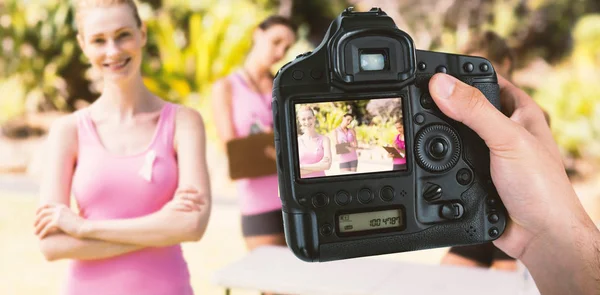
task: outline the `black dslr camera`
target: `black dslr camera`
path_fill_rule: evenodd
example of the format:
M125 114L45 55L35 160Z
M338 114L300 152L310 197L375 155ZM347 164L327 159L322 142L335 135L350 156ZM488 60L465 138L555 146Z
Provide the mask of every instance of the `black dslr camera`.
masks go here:
M490 178L489 150L481 138L466 126L447 117L437 108L428 91L428 81L437 72L447 73L480 90L496 108L500 108L498 80L491 63L484 58L416 50L410 36L397 28L393 20L377 7L365 12L355 12L349 7L332 22L323 41L314 51L302 54L281 68L274 81L273 102L274 130L280 193L287 244L300 259L307 261L325 261L446 246L474 244L492 241L504 232L508 215ZM351 119L357 122L356 126L349 128Z

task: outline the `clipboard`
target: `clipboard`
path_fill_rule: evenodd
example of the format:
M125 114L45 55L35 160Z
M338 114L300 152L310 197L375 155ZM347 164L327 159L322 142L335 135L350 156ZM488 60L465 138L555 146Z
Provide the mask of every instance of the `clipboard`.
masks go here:
M389 153L393 154L393 158L406 158L402 156L401 155L395 147L385 146L382 147Z
M226 143L226 149L229 165L229 175L232 180L236 180L246 178L253 178L277 174L277 170L276 161L265 154L265 149L269 146L274 147L274 135L271 131L270 133L263 133L253 134L247 137L233 139Z
M336 144L335 149L336 147L336 154L346 154L351 152L352 151L348 148L352 146L351 145L350 143L338 143L340 144Z

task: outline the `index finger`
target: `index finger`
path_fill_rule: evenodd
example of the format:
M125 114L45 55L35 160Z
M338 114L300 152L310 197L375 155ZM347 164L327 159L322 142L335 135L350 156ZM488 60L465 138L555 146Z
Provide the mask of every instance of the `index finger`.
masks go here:
M44 204L43 204L37 208L35 214L37 215L43 210L47 208L49 208L53 206L52 204L48 203Z
M544 144L555 157L560 158L561 155L548 124L545 113L541 108L529 95L506 79L498 75L498 83L500 87L500 96L502 111L513 121L524 127L530 133Z

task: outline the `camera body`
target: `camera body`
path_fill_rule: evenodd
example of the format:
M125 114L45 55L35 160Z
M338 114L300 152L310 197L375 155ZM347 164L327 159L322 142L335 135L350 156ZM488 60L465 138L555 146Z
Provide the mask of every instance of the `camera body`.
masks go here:
M491 63L484 58L416 50L410 36L397 28L393 20L377 7L365 12L355 12L348 8L332 22L323 41L314 51L303 54L281 68L274 79L273 102L274 130L280 193L287 244L300 259L307 261L326 261L439 247L489 242L499 237L505 229L508 215L491 180L489 150L481 138L466 126L447 117L437 108L428 92L428 81L437 72L447 73L479 89L496 108L500 108L498 80ZM316 105L328 106L342 102L379 101L390 100L397 108L364 124L361 128L373 131L375 140L365 139L366 135L355 134L363 143L364 148L358 157L358 171L308 177L305 168L319 165L301 166L306 153L305 144L315 148L317 154L332 143L325 134L312 136L315 125L324 128L324 123L315 121L314 113L301 111L298 107ZM374 154L383 150L376 143L381 130L388 130L393 116L402 124L395 142L403 142L395 147L401 155L397 162L405 162L392 169L392 159L365 160L367 152ZM309 123L299 123L299 116L307 117ZM374 122L388 126L379 129ZM300 137L298 129L305 130Z

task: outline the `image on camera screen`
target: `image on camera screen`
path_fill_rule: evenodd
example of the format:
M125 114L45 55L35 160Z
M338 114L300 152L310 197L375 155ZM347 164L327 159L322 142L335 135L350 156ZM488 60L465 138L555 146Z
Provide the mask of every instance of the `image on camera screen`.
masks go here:
M298 155L298 165L300 172L300 178L311 178L360 173L371 173L407 169L406 160L404 129L402 118L402 98L379 98L357 100L311 103L295 103L296 124Z

